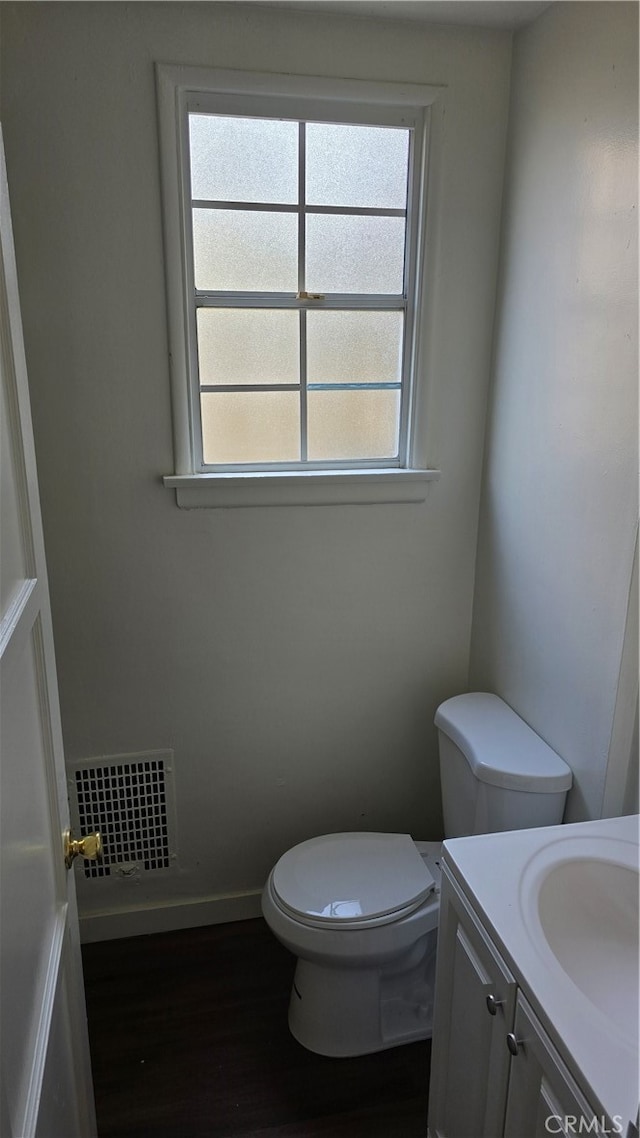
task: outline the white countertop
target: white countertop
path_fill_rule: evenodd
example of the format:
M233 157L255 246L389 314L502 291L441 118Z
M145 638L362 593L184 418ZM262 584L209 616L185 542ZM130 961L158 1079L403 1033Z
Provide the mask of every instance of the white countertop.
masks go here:
M605 849L603 838L611 842L611 849L620 851L632 865L638 865L639 816L628 817L447 840L444 845L444 859L495 940L523 990L596 1113L604 1112L611 1121L616 1115L635 1122L639 1106L638 1008L630 1008L626 1024L617 1023L591 1002L564 971L542 937L535 934L536 915L531 913L531 895L542 875L573 848L580 857L591 847Z

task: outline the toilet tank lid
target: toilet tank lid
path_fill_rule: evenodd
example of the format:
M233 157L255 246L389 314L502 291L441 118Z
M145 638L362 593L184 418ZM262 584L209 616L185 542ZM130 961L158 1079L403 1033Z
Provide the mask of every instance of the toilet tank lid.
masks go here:
M475 777L484 782L507 789L539 793L554 793L568 790L572 783L572 772L562 758L537 735L504 701L494 694L475 692L452 697L439 706L435 718L435 726L455 743L466 758Z

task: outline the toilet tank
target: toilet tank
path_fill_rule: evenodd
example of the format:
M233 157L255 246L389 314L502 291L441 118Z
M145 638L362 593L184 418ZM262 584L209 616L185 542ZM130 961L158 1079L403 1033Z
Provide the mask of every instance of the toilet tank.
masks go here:
M567 792L572 782L572 773L566 763L500 698L490 693L469 693L446 700L436 711L435 724L438 729L440 767L445 836L454 837L558 824L562 821Z

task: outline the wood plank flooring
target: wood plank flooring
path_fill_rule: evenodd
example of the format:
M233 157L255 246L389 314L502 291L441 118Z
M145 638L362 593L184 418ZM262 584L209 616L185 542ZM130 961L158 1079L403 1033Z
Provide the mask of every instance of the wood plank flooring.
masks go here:
M354 1059L330 1059L312 1054L295 1042L287 1028L287 1011L294 959L275 939L261 919L88 945L83 948L86 996L100 1138L362 1138L425 1138L430 1044L425 1041Z

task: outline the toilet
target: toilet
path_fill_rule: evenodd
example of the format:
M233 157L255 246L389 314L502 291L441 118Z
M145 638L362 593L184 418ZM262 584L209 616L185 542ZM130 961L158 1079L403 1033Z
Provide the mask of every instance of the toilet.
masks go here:
M431 1036L432 1026L440 877L440 842L416 841L407 834L351 832L312 837L284 853L270 874L262 895L263 916L276 937L298 958L289 1005L289 1028L296 1039L309 1050L335 1058L365 1054ZM470 693L447 699L436 712L445 838L558 824L562 821L567 792L573 779L570 768L506 703L491 693Z

